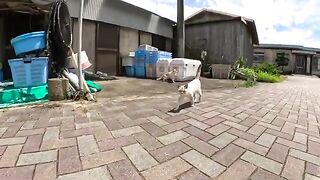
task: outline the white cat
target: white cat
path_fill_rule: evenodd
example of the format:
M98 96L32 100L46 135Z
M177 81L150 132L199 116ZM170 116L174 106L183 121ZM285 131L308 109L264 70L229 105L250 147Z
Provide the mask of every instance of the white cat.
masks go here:
M164 74L156 80L160 81L158 80L166 81L170 80L174 83L175 83L175 79L177 78L178 71L175 69L173 69L173 70L169 72Z
M197 74L194 80L185 85L180 86L178 87L178 91L180 94L177 107L176 106L175 110L179 110L179 108L185 98L188 98L190 101L192 106L194 106L194 104L196 101L196 95L199 95L199 98L197 102L198 104L201 100L202 94L200 78L201 71L202 65L200 65L198 69Z

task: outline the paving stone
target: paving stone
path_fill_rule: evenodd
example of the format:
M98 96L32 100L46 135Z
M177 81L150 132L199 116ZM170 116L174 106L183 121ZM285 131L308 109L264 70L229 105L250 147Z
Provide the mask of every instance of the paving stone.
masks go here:
M17 167L9 168L1 168L0 171L0 179L3 180L32 180L33 177L34 165L30 166Z
M308 136L305 134L301 134L303 133L296 132L294 136L293 141L296 142L303 144L307 144L307 142Z
M253 180L285 180L285 179L279 176L272 173L259 168L258 169L253 175L252 175L250 179Z
M254 135L259 136L266 130L266 128L262 126L255 124L257 125L252 126L247 132Z
M16 134L17 138L19 136L30 136L35 135L44 134L45 130L44 128L40 128L38 129L22 130L21 130Z
M189 124L202 130L204 130L210 127L211 126L209 126L206 124L201 122L194 119L189 119L184 121L187 122Z
M246 131L248 130L248 127L242 125L231 121L224 121L223 124L227 125L234 128L239 130Z
M188 137L190 135L185 132L181 130L177 131L163 136L157 138L162 144L167 145L181 140Z
M22 154L19 157L17 164L17 166L29 165L33 164L46 163L54 161L58 160L57 159L57 151L55 150L51 150L49 151L45 151L32 153Z
M203 121L205 123L209 125L214 126L223 122L227 120L226 119L219 117L214 117L212 118L211 118L207 120Z
M0 137L5 133L8 128L9 127L4 127L0 128Z
M282 129L281 132L288 133L286 134L294 135L295 131L295 127L287 125L288 124L285 124Z
M282 130L281 129L281 127L270 124L263 122L259 121L258 123L257 121L257 125L260 125L265 127L271 129L278 131Z
M220 114L219 117L224 118L224 119L238 123L242 122L241 121L241 119L235 118L226 114Z
M124 152L125 152L131 161L139 171L142 171L150 168L158 164L156 160L140 145L138 144L135 144L124 147L123 148Z
M50 127L48 128L47 128L45 133L43 137L43 141L47 141L60 139L59 138L59 127Z
M290 149L289 154L289 155L297 158L303 160L307 161L316 165L320 166L320 157L315 156L311 154L306 153L295 149Z
M109 119L105 120L107 119L103 120L104 123L110 131L121 129L124 127L116 120L112 119Z
M158 126L161 126L159 127L164 126L169 124L169 123L162 119L157 116L153 116L146 118Z
M269 152L267 156L268 158L272 159L281 163L284 163L286 159L287 155L289 151L289 147L276 143L274 143Z
M220 113L215 111L212 111L202 114L202 116L208 118L212 118L219 115L220 114L222 113Z
M108 167L111 174L113 178L113 179L118 180L142 180L142 178L136 170L134 166L131 164L129 160L122 160L117 162L109 164Z
M278 175L280 175L282 168L282 164L279 163L264 157L255 153L253 153L249 151L248 151L243 155L241 156L241 160L242 159L255 165L269 171Z
M193 168L188 171L184 173L177 178L180 180L210 180L210 178L195 168Z
M109 139L112 139L113 138L110 131L106 128L102 127L104 128L95 128L94 131L94 136L97 142Z
M141 127L146 131L153 136L157 137L160 136L165 135L166 133L165 131L156 125L150 122L151 123L142 124ZM164 124L163 126L165 126Z
M282 176L288 179L297 180L303 179L303 177L305 165L304 161L294 158L290 156L288 156L286 163L282 172Z
M56 180L56 162L50 162L52 163L38 164L36 166L36 170L35 168L34 176L33 180Z
M144 130L139 126L133 126L135 127L131 127L117 130L113 131L111 131L112 135L116 138L121 137L129 136L133 134L143 132Z
M142 133L138 133L133 135L136 139L141 145L143 147L147 150L149 151L150 150L154 150L159 148L163 146L159 141L146 132L140 132Z
M222 124L219 124L208 129L206 131L216 136L217 136L226 131L229 129L230 129L230 127L221 123Z
M18 122L20 123L16 123L8 128L2 136L2 138L10 138L15 136L22 126L23 124L23 122Z
M246 132L244 132L240 130L233 128L232 128L227 131L227 132L234 135L246 140L253 142L257 140L258 138L258 136L253 135Z
M69 148L64 148L59 150L59 154L58 169L59 174L64 174L76 172L81 170L81 165L80 158L79 156L77 147L67 147Z
M191 135L196 137L204 141L207 141L213 138L214 136L208 133L193 126L189 126L191 127L187 127L183 129L183 130Z
M292 135L278 131L271 129L267 129L265 132L272 135L276 135L275 136L283 138L283 139L292 140L293 136L294 135Z
M242 119L243 120L239 123L242 125L250 128L255 125L258 121L252 118L244 118L246 119L239 118ZM250 115L246 116L249 117L249 116ZM237 117L240 118L237 116L235 117Z
M311 163L307 162L306 165L306 173L308 173L312 175L320 177L320 166L315 165Z
M195 113L189 112L185 115L189 116L189 117L199 121L203 121L207 119L207 118Z
M180 155L190 150L191 148L185 144L180 141L173 143L158 149L150 152L156 160L160 162L161 163L171 159Z
M306 145L301 144L291 141L278 137L276 141L277 143L285 145L290 147L293 148L303 151L306 151L307 147Z
M320 177L318 177L311 175L307 173L306 172L304 180L320 180Z
M182 157L182 158L191 164L202 172L211 177L216 177L222 173L226 168L223 166L208 158L196 151L194 150L192 150L180 156Z
M261 135L256 142L256 143L264 146L269 148L270 147L271 147L273 143L276 139L276 136L271 135L266 133L265 133Z
M39 151L40 150L40 146L42 141L42 135L35 135L33 136L29 136L26 142L23 146L22 153L26 153Z
M27 138L25 137L18 137L16 138L4 138L0 139L0 146L6 145L6 146L10 145L14 145L21 144L25 143L25 142Z
M179 157L178 157L171 160L165 162L154 167L143 172L142 173L143 176L148 180L167 180L172 179L177 176L187 171L193 167Z
M99 152L99 149L97 144L95 140L93 135L85 135L87 136L83 136L77 137L78 144L79 148L80 156L84 156L92 154Z
M8 146L6 149L6 150L2 156L0 162L0 168L7 167L14 167L20 153L22 148L22 145L16 145L12 146Z
M209 141L209 143L221 149L225 147L232 142L237 139L237 137L231 134L225 132L220 135Z
M312 154L320 157L320 143L319 143L313 141L309 141L308 144L308 153L311 153Z
M126 146L132 144L136 143L137 141L132 136L128 136L126 137L122 137L114 139L109 139L104 141L98 142L99 147L101 151L105 151L114 149Z
M105 165L122 160L126 159L126 157L124 153L121 150L117 149L115 150L101 152L86 156L82 157L80 157L82 163L83 169L88 169L97 167Z
M166 122L170 123L174 123L184 120L189 119L189 117L184 115L176 115L165 119Z
M87 180L91 179L98 180L112 180L112 178L109 173L106 167L99 167L97 168L84 171L77 172L72 174L62 175L64 176L59 176L58 180Z
M253 165L249 163L245 162L241 160L238 160L233 164L222 174L216 179L219 180L227 180L236 178L238 180L245 180L249 179L250 175L255 171L256 167Z
M183 121L181 121L179 122L174 123L164 126L165 127L161 127L167 132L170 133L175 131L180 130L184 128L189 126L189 124Z
M74 138L68 138L68 139L52 140L48 141L44 141L42 142L40 150L43 151L54 149L64 148L65 147L76 146L77 144L76 139Z
M195 137L191 136L191 137L185 139L182 141L191 147L199 152L200 152L209 157L211 156L218 151L219 151L219 149L199 139Z
M215 154L212 158L214 160L225 166L229 166L241 156L245 151L246 150L238 146L231 144L229 145L220 151Z
M0 155L1 157L4 153L7 147L5 146L0 146Z
M96 121L92 122L82 123L76 123L75 125L77 130L78 129L88 128L97 127L105 127L105 123L104 125L103 121Z

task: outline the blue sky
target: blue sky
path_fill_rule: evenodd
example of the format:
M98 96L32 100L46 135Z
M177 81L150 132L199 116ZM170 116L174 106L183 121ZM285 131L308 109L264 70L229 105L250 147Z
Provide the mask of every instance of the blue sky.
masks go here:
M320 48L320 0L185 0L185 16L187 17L195 13L203 8L207 8L244 16L255 20L258 32L260 43L269 43L288 44L301 45ZM148 10L173 20L176 20L176 0L122 0L130 3Z

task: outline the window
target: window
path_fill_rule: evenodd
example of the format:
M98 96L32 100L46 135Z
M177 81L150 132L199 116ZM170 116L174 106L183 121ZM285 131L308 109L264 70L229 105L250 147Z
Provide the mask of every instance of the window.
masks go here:
M254 55L254 61L264 61L265 60L265 56L264 52L255 52Z

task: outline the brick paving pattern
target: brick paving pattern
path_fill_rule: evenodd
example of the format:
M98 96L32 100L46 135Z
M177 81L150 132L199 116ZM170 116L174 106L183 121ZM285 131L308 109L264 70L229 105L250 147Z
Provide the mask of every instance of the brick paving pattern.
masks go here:
M96 103L62 103L58 106L43 105L39 106L4 110L0 112L0 179L12 180L17 179L31 180L76 179L157 179L161 180L170 179L194 179L198 180L213 179L257 179L261 180L278 179L292 179L303 180L320 179L320 102L319 79L308 77L289 77L288 81L280 84L261 84L253 88L223 89L204 92L203 102L193 107L184 109L177 113L168 112L175 106L177 94L167 94L150 97L125 97L110 99L101 99Z

